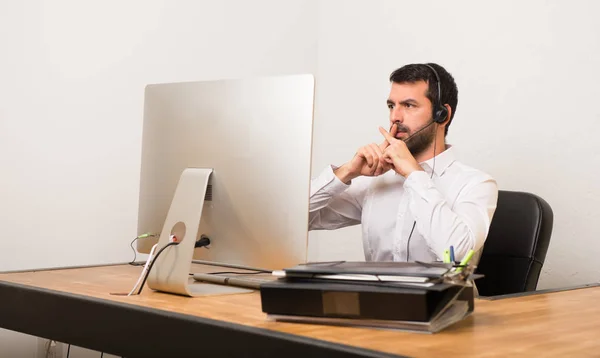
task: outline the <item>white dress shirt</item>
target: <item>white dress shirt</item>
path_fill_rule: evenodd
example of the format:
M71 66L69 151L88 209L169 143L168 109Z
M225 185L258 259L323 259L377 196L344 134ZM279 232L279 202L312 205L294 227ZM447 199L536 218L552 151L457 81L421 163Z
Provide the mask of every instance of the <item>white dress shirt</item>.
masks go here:
M335 167L329 166L311 182L309 230L330 230L362 223L362 236L366 261L422 261L429 262L442 259L444 250L453 245L456 261L460 260L471 248L477 252L475 262L479 257L496 207L498 191L496 181L488 174L467 166L455 159L454 151L450 145L446 150L435 157L435 167L433 158L420 164L424 171L415 171L406 178L391 170L378 177L357 177L348 185L340 181L333 171ZM408 243L411 230L415 222L414 231Z

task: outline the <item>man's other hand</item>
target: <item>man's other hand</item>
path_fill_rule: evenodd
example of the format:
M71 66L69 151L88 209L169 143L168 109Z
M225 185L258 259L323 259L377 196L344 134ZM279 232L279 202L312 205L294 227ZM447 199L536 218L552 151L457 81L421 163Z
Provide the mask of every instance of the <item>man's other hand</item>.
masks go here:
M380 126L379 130L389 144L386 148L383 154L384 159L387 163L392 165L394 170L399 174L407 178L413 171L423 170L411 153L407 147L405 142L395 138L394 134L389 133Z
M384 159L384 153L390 144L387 139L378 145L374 143L359 148L355 155L351 160L334 171L335 175L343 182L348 184L353 179L359 176L378 176L384 174L392 168L392 164ZM394 124L391 130L391 136L393 137L398 127Z

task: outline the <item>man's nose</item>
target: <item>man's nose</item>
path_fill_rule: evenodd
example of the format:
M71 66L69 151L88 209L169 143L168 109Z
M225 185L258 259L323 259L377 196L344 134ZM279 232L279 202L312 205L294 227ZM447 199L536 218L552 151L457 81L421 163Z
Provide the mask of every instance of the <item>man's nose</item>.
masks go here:
M401 123L403 122L403 118L401 109L399 108L394 108L391 113L390 116L390 120L391 124L398 122Z

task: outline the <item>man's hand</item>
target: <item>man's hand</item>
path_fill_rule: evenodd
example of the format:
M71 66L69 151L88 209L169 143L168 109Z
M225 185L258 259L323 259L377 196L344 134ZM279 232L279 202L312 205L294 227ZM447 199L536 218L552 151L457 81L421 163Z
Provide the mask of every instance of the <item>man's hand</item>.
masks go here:
M388 164L392 164L395 172L407 178L413 171L423 170L411 153L407 147L404 141L396 139L393 134L388 133L385 129L379 126L379 130L389 144L384 152L384 159Z
M348 183L353 179L359 176L378 176L387 172L392 168L392 164L384 159L384 152L389 145L388 139L378 145L374 143L359 148L352 160L343 165L334 171L335 175L344 183ZM397 130L397 126L394 124L391 130L394 136Z

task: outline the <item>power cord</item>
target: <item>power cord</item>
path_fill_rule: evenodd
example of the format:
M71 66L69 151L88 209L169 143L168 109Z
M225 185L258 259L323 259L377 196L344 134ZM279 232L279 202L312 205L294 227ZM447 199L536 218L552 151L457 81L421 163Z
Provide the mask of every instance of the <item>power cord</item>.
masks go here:
M169 243L159 250L155 257L153 258L147 271L140 287L137 293L139 295L142 291L146 281L153 266L159 256L167 247L180 244L178 241L174 241ZM200 239L195 244L195 248L204 247L210 245L210 240L206 235L202 235ZM178 240L173 236L172 234L171 239Z
M150 272L154 264L160 255L167 247L180 244L177 238L175 235L171 235L169 239L170 242L163 247L154 255L154 253L159 245L155 244L152 248L141 274L138 280L131 291L129 292L128 296L132 296L139 285L137 295L141 294L142 291ZM200 239L195 243L195 248L201 247L205 247L210 245L210 239L206 235L202 235ZM151 236L150 234L144 234L145 238Z
M170 242L160 249L154 258L152 258L151 262L147 270L144 270L145 274L142 282L137 293L139 295L142 291L146 281L153 266L157 259L164 250L171 246L177 245L180 243L178 242ZM149 259L151 258L150 256Z
M152 248L147 259L144 267L136 283L132 289L127 295L128 296L129 296L133 295L143 279L145 283L145 278L149 273L150 268L150 264L153 262L154 254L158 246L158 243L152 246ZM169 243L177 243L178 241L177 237L175 235L171 235L169 238ZM167 244L165 247L168 246Z
M48 340L46 344L46 353L45 355L46 357L50 355L50 351L52 346L53 340Z
M128 296L129 296L133 295L136 289L139 285L142 280L149 270L149 267L157 247L158 247L158 244L155 244L152 248L149 254L148 258L142 271L138 279L138 280L132 289L128 294Z

